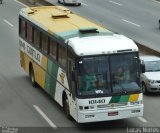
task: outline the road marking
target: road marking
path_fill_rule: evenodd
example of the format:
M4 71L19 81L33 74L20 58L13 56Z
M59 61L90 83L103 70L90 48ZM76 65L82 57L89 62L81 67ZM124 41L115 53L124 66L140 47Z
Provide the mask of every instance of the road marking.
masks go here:
M83 4L81 5L88 6L88 5L84 3L80 3Z
M57 127L47 116L37 105L33 105L33 106L36 110L46 121L50 126L56 129Z
M14 1L21 5L25 7L29 7L25 4L20 2L21 1L15 0Z
M138 119L144 123L149 122L147 120L142 117L137 117L137 119Z
M3 20L3 21L12 27L15 26L8 21L9 20L3 19Z
M142 27L140 25L127 20L123 19L122 18L123 21L133 25L138 27Z
M123 6L122 5L121 3L118 3L114 1L109 1L109 3L115 4L119 6Z

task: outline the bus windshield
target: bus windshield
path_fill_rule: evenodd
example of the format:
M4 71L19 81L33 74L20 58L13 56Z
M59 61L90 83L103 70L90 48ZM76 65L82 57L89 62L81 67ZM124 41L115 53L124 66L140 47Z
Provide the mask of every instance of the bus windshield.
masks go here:
M103 56L85 57L81 57L78 61L78 90L77 92L79 96L86 96L93 95L91 96L98 95L109 95L113 93L125 93L135 91L140 91L140 74L139 67L138 54L136 53L127 53L123 54L111 55Z

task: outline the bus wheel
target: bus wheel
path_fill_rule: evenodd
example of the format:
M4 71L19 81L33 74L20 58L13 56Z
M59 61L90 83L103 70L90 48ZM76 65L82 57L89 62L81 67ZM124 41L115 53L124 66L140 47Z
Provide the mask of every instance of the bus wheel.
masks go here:
M34 87L38 86L37 85L36 80L35 82L35 77L33 67L31 65L30 70L30 77L33 88Z
M68 119L71 119L69 105L69 101L66 95L65 94L64 101L64 110L66 115Z

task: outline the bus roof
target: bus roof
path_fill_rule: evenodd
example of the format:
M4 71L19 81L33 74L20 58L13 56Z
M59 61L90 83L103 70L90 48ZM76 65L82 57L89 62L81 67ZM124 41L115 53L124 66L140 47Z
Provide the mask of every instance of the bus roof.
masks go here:
M109 53L126 50L129 49L133 51L138 51L138 49L136 45L135 45L133 41L121 35L116 35L112 32L101 26L88 20L73 13L68 9L62 6L44 6L40 7L32 7L24 8L20 11L20 15L24 17L36 25L40 27L44 30L48 32L52 35L58 39L63 41L64 42L68 42L69 40L69 44L73 49L77 55L83 55L100 54Z
M109 36L95 36L85 37L80 39L77 37L70 39L69 40L69 44L74 50L76 54L81 56L90 55L110 54L115 53L130 52L134 51L138 51L138 48L133 41L129 39L122 35L113 34L112 36L108 35Z

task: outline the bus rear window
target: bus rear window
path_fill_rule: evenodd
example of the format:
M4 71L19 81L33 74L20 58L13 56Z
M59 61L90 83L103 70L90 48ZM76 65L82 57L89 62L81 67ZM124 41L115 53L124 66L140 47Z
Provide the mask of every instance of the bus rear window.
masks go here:
M26 22L24 20L20 19L20 24L19 31L22 37L25 37L26 29Z

